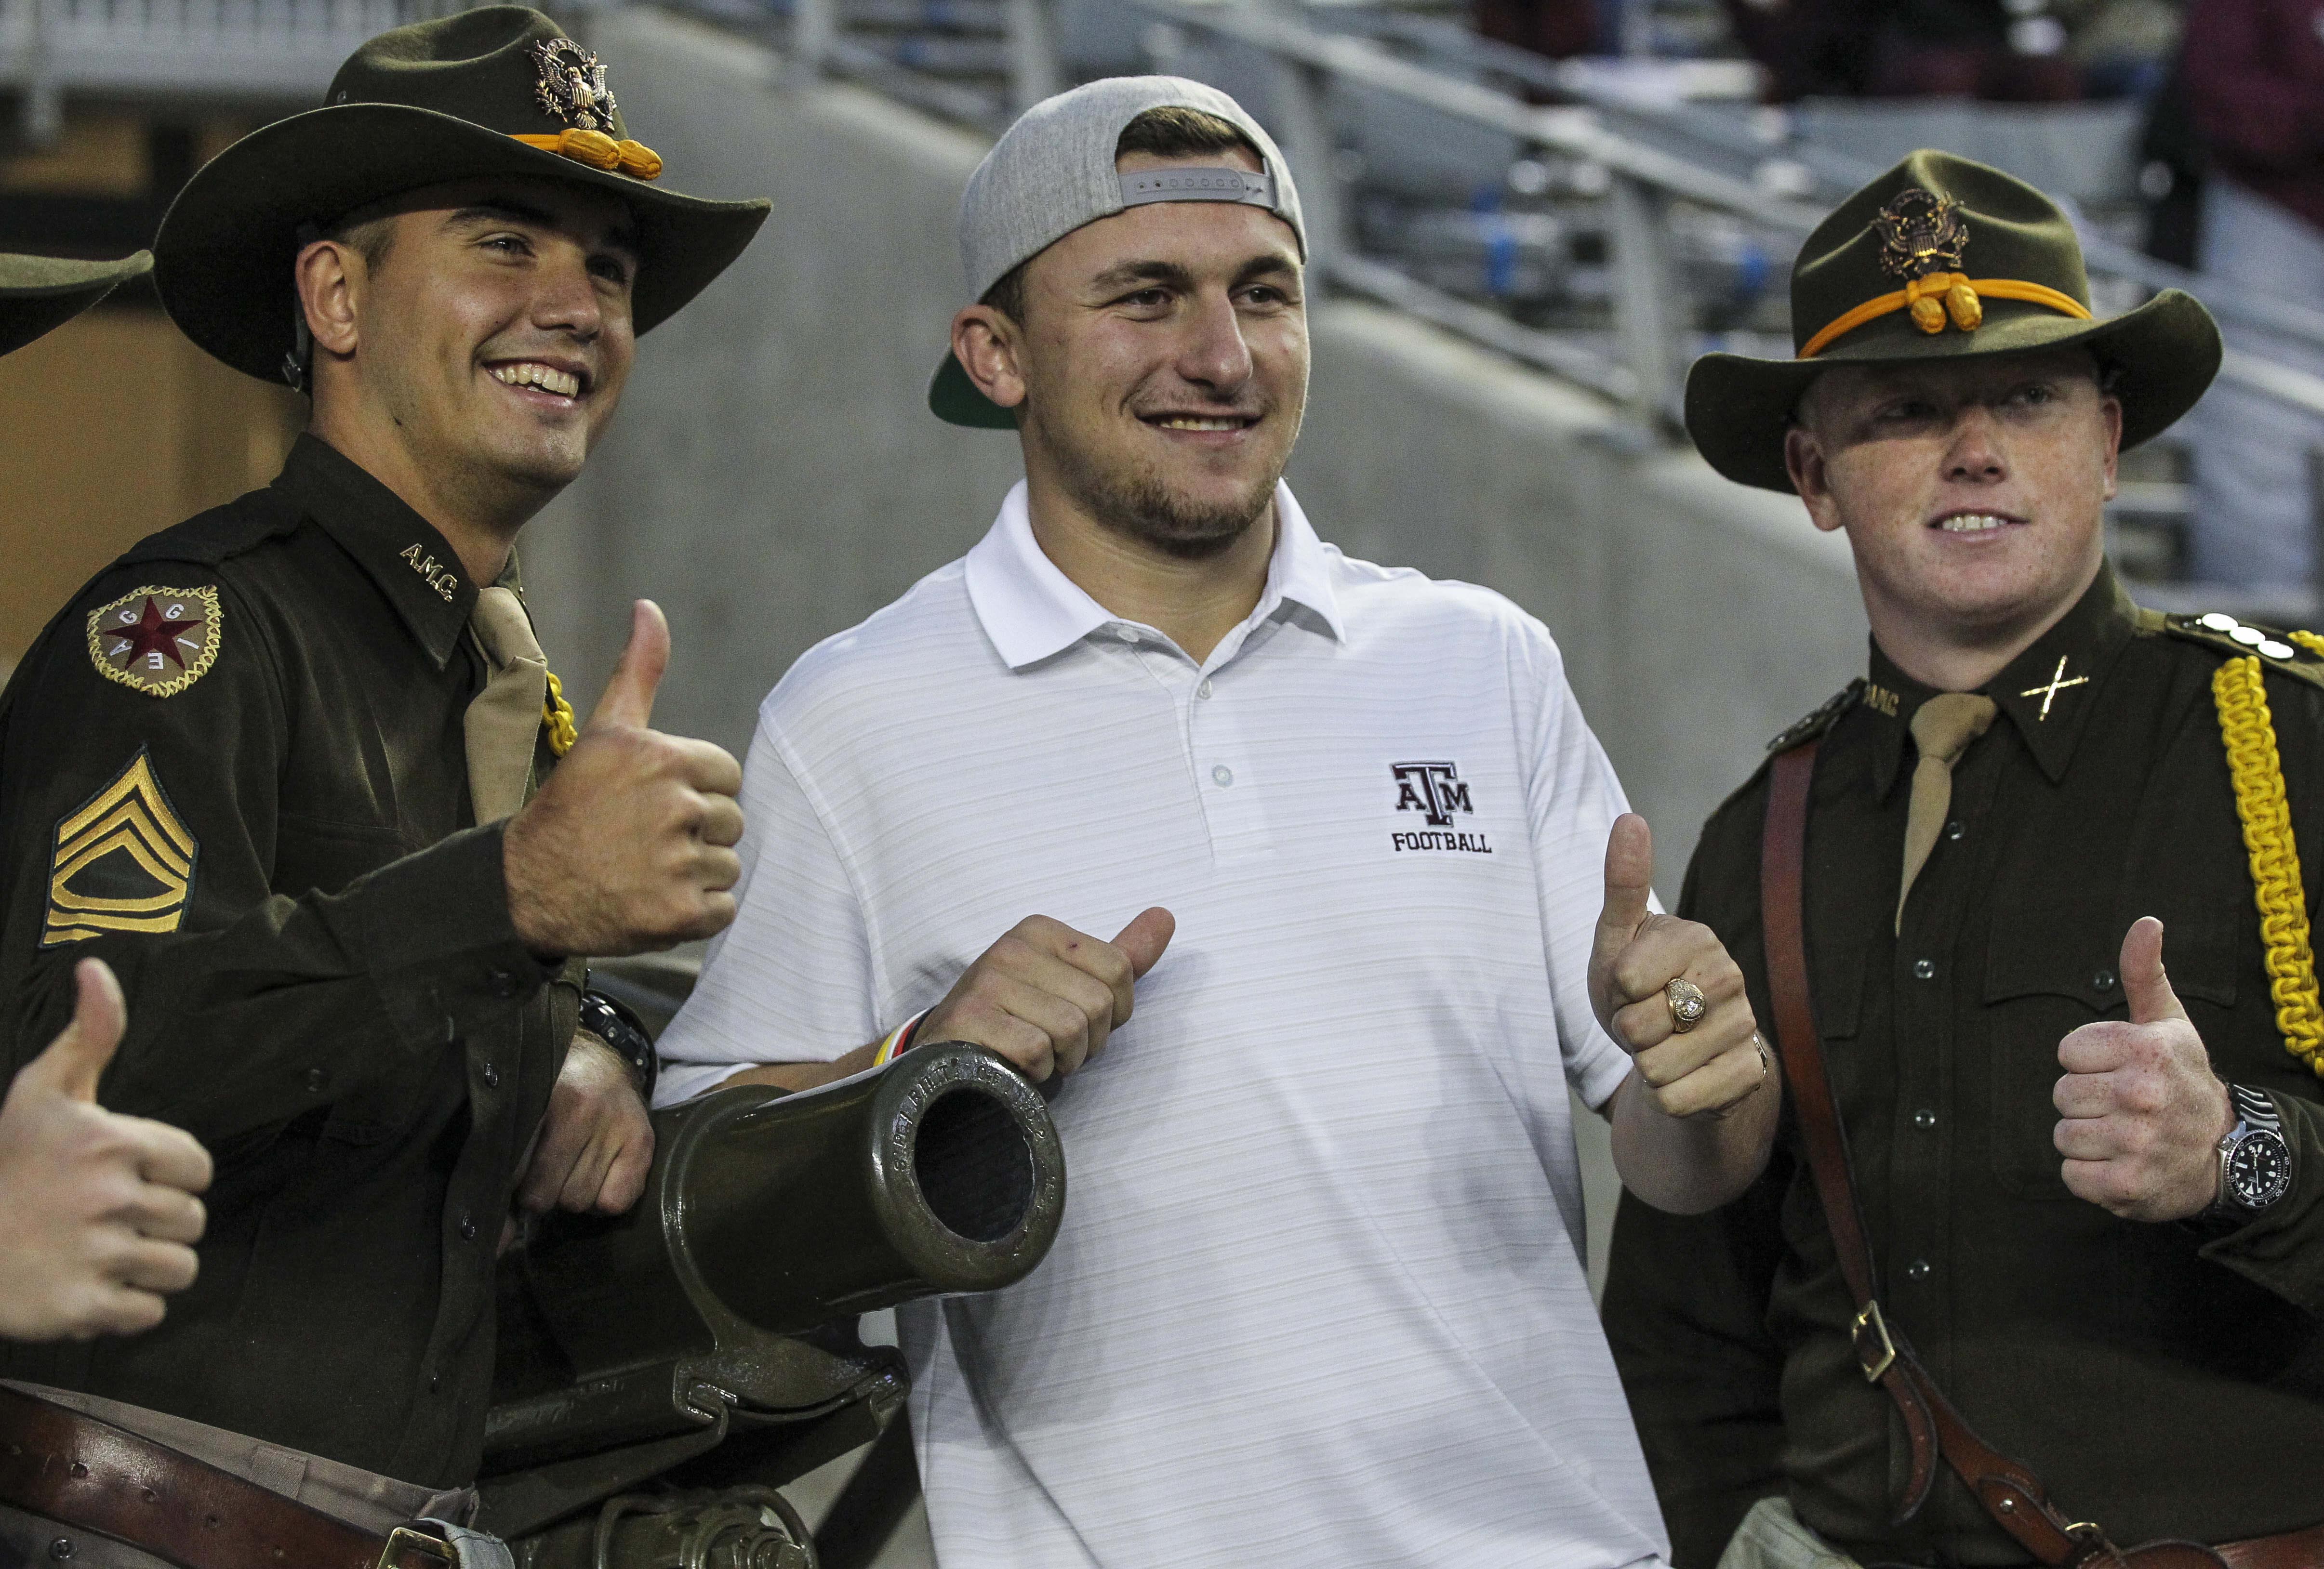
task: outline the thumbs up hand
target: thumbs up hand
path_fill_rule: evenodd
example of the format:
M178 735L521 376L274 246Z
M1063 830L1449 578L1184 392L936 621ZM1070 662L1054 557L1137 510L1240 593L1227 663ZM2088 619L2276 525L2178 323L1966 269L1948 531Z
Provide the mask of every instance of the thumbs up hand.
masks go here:
M631 638L612 678L574 747L504 831L504 865L512 917L527 947L544 955L616 956L654 950L717 932L732 922L737 907L729 891L739 879L741 767L730 754L711 743L664 734L649 728L654 699L670 653L667 622L651 601L636 603Z
M1598 922L1588 975L1590 996L1600 1025L1635 1058L1637 1074L1660 1111L1675 1117L1722 1114L1757 1091L1768 1078L1741 971L1709 927L1649 910L1653 854L1650 829L1642 817L1626 812L1611 827L1605 862L1605 903ZM1705 1008L1702 1017L1683 1032L1670 999L1670 984L1682 979L1700 990Z
M198 1143L180 1129L106 1111L95 1103L96 1085L120 1041L125 1018L120 987L104 962L87 959L77 967L78 1000L74 1019L44 1052L18 1073L0 1105L0 1337L34 1341L149 1330L164 1317L162 1295L191 1284L198 1264L193 1247L207 1222L198 1194L210 1182L211 1161Z
M2216 1146L2236 1123L2227 1087L2212 1071L2207 1050L2172 990L2162 962L2163 925L2148 916L2132 924L2120 950L2120 973L2131 1016L2081 1025L2061 1040L2058 1055L2065 1072L2055 1086L2052 1101L2061 1116L2054 1134L2066 1185L2075 1195L2126 1219L2163 1223L2193 1216L2218 1197L2218 1165Z

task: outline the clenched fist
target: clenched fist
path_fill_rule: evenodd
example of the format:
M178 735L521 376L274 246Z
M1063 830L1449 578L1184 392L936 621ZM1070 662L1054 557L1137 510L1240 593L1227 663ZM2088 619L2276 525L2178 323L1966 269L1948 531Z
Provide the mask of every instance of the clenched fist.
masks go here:
M2070 1191L2122 1218L2156 1223L2189 1218L2209 1207L2218 1195L2218 1143L2236 1124L2228 1090L2211 1069L2208 1052L2171 986L2162 962L2163 927L2149 916L2135 922L2124 939L2118 968L2130 1014L2128 1021L2101 1021L2078 1027L2061 1041L2058 1059L2066 1071L2055 1086L2052 1101L2062 1118L2053 1134Z
M1634 1058L1638 1077L1662 1113L1678 1117L1722 1113L1758 1091L1768 1077L1742 974L1710 928L1650 911L1653 842L1645 819L1626 812L1612 826L1605 861L1605 897L1588 973L1591 1002L1601 1026ZM1708 1010L1692 1029L1679 1032L1665 987L1674 979L1684 979L1701 989Z
M740 861L733 849L742 834L741 768L730 753L708 742L667 735L649 728L655 694L670 655L668 626L658 606L639 601L628 646L577 742L504 831L504 865L512 916L526 946L544 955L619 956L653 950L719 931L733 920Z
M1135 985L1159 958L1176 931L1170 912L1157 907L1140 913L1108 943L1043 915L1023 920L970 966L940 1003L924 1017L913 1038L919 1042L966 1041L995 1051L1036 1083L1074 1072L1101 1053L1111 1031L1130 1020Z
M75 968L78 991L74 1019L44 1052L17 1074L0 1106L0 1336L24 1341L149 1330L164 1317L163 1295L192 1284L206 1215L198 1197L211 1181L211 1159L191 1135L166 1124L108 1112L95 1103L97 1081L118 1045L125 1022L122 993L108 966L92 958Z

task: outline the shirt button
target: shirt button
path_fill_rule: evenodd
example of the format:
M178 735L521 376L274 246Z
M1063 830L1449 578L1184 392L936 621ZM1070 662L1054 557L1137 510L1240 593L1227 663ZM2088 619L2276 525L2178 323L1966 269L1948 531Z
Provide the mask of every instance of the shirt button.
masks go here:
M1127 645L1135 646L1141 640L1138 631L1129 627L1120 627L1116 629L1115 635L1119 640Z
M305 1081L308 1090L312 1093L319 1093L325 1089L328 1081L328 1075L323 1068L316 1067L309 1069L305 1077Z
M1215 783L1222 788L1231 784L1233 778L1231 769L1221 764L1213 769L1212 775Z
M1919 1280L1928 1279L1933 1268L1926 1259L1914 1260L1907 1267L1906 1273L1911 1280Z
M1195 695L1198 699L1208 700L1213 696L1213 684L1209 678L1204 678L1195 690Z
M1934 1109L1922 1108L1914 1113L1913 1121L1915 1127L1923 1131L1933 1129L1937 1124L1938 1118Z
M472 1215L464 1214L458 1224L458 1232L462 1241L472 1241L475 1238L478 1227Z
M432 1372L429 1375L428 1383L428 1388L430 1394L439 1391L441 1380L439 1373Z
M484 1083L487 1088L497 1088L501 1082L501 1075L495 1064L487 1062L483 1068L481 1076Z
M2117 978L2112 969L2102 968L2095 973L2092 981L2094 989L2102 993L2110 991L2116 987Z
M1932 978L1935 973L1935 967L1932 960L1923 958L1914 962L1913 972L1916 978L1926 980Z
M488 988L493 996L503 999L513 997L519 989L516 977L507 969L495 968L489 972L487 978Z
M1965 831L1964 826L1958 819L1947 822L1944 830L1947 840L1958 841L1963 838Z

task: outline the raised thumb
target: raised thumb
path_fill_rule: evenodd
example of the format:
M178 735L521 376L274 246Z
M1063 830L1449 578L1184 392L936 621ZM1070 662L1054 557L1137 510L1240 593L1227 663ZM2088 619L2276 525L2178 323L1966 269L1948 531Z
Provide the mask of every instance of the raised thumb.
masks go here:
M611 724L644 728L650 724L656 694L669 661L670 641L667 620L657 604L649 600L635 601L632 631L622 656L586 727Z
M2132 1023L2146 1024L2172 1019L2184 1020L2188 1017L2169 981L2163 961L2163 925L2151 915L2135 921L2125 937L2119 959L2121 978Z
M125 1028L125 1006L119 984L109 967L101 959L85 959L76 966L77 1001L73 1019L43 1052L23 1070L20 1082L94 1104L100 1077L115 1055Z
M1604 866L1605 900L1599 922L1597 945L1601 952L1620 948L1633 938L1648 915L1654 864L1651 831L1646 820L1635 812L1626 812L1616 820L1609 833Z
M1130 961L1134 977L1142 977L1159 959L1175 934L1175 916L1164 907L1152 907L1137 915L1113 940L1113 945L1121 950Z

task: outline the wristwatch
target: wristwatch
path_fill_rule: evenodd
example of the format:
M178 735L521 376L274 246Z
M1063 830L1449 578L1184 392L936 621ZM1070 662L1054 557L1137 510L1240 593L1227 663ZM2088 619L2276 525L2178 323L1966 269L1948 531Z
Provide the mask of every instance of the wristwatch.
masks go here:
M641 1096L650 1106L658 1075L659 1059L651 1038L632 1011L616 1000L597 991L584 991L581 999L578 1028L596 1037L629 1065Z
M2289 1192L2293 1177L2292 1152L2272 1100L2264 1092L2237 1084L2227 1087L2238 1121L2216 1146L2219 1161L2217 1197L2204 1217L2217 1221L2246 1221L2281 1200Z

